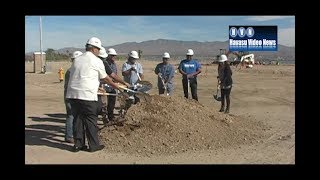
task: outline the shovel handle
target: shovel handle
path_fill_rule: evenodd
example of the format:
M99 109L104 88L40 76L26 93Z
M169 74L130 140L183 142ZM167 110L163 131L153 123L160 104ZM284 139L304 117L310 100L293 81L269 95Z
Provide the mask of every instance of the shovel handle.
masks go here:
M99 92L96 94L103 96L120 96L118 94L108 93L103 93Z
M166 85L160 72L158 75L161 80L163 86L166 91L166 88L167 90Z
M138 72L136 72L137 76L139 80L140 82L141 80L141 78Z
M132 90L123 86L119 85L120 88L124 90L126 90L130 92L137 93L137 91Z

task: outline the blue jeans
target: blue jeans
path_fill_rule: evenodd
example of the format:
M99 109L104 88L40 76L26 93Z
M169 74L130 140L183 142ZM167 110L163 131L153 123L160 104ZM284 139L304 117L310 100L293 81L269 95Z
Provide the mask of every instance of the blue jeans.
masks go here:
M70 101L69 100L65 100L66 111L67 115L66 120L66 124L65 139L73 139L73 122L74 116L72 114Z

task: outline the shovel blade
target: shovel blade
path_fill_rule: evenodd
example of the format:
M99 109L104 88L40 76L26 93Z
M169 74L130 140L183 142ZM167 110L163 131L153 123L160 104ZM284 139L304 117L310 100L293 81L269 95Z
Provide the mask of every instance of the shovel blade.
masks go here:
M150 102L151 100L151 96L149 94L145 93L144 93L137 91L137 93L135 94L141 101L146 102Z
M146 92L152 89L152 83L151 83L148 81L139 81L137 84L141 85L137 88L137 91L144 92Z
M221 97L216 96L218 95L214 95L214 99L218 101L221 101L222 100Z

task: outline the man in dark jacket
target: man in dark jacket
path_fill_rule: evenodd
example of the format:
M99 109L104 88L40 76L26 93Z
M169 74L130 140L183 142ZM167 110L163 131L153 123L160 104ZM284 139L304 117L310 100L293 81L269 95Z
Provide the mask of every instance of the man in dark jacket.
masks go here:
M118 82L127 86L128 87L130 87L130 84L126 82L117 75L117 67L115 61L115 59L117 55L116 51L112 48L108 48L108 54L103 46L100 50L100 54L98 56L102 61L105 67L106 73L112 78L114 82ZM115 119L114 112L116 101L116 96L109 95L106 100L105 96L99 96L100 110L99 115L100 113L103 117L103 121L105 125L111 121L115 121L113 120ZM104 88L106 92L111 94L115 94L117 93L115 89L110 86L106 84L103 84Z
M226 61L228 60L226 55L221 55L219 61L218 71L218 75L219 83L221 91L221 107L219 111L220 112L226 111L225 112L225 113L229 113L230 107L230 94L232 87L233 81L231 75L232 77L232 71L228 62ZM224 111L225 105L225 101L226 99L227 106L225 110Z

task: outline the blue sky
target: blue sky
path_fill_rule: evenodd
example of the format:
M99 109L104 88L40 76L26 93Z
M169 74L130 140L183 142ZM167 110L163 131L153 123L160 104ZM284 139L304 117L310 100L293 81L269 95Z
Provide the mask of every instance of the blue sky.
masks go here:
M207 42L208 41L224 41L228 40L228 29L229 25L278 25L278 38L279 44L290 46L295 46L295 16L42 16L42 28L43 50L49 48L58 49L66 47L74 47L83 48L87 40L91 37L98 37L102 42L103 46L110 46L127 42L140 42L149 40L164 39ZM39 16L25 16L25 52L40 51L40 45Z

